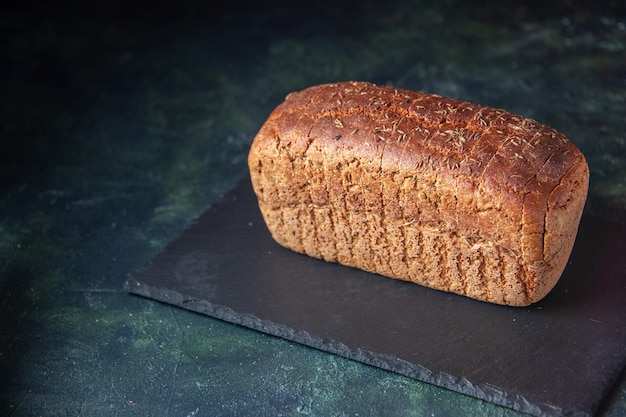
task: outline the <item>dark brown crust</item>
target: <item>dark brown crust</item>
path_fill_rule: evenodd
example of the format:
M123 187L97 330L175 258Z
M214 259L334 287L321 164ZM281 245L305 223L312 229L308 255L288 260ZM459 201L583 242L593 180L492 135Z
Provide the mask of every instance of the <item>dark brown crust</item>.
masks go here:
M254 188L270 231L278 242L301 253L492 302L513 305L527 305L544 297L559 279L572 247L586 197L589 171L583 155L563 134L529 119L500 110L438 96L364 83L351 82L317 86L291 94L272 113L254 140L248 159Z

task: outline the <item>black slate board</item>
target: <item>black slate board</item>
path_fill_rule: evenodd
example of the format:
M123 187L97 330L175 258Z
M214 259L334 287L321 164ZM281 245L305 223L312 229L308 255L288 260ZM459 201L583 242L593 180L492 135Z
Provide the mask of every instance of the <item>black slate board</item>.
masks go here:
M626 364L626 227L598 218L583 216L576 244L564 275L552 293L538 304L525 308L497 306L324 262L285 250L272 241L259 212L250 182L246 179L214 205L177 238L126 282L125 287L130 292L201 313L382 368L534 415L590 416L598 411Z

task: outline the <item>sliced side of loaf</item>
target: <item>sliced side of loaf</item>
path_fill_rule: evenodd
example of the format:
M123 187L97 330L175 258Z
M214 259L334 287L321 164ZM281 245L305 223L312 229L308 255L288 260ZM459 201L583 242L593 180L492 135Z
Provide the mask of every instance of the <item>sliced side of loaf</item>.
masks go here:
M253 141L248 160L251 178L263 217L274 239L285 247L310 256L490 302L522 307L541 299L555 286L569 258L586 198L589 172L584 156L563 134L532 120L497 109L428 94L357 82L320 85L291 94L273 111Z

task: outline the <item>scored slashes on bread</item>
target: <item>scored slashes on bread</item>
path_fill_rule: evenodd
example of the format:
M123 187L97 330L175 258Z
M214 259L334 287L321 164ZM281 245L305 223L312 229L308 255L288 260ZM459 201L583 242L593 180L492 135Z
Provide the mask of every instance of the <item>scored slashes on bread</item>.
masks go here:
M572 249L587 193L589 172L583 153L562 134L535 121L499 109L423 93L359 82L347 82L316 86L291 94L273 111L254 139L248 158L251 179L264 220L274 239L286 248L321 259L493 303L524 307L543 298L555 285L563 271Z

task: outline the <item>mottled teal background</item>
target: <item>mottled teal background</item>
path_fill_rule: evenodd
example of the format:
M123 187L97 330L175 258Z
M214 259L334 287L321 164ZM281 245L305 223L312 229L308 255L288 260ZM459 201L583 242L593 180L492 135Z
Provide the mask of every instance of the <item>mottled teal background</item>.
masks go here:
M305 7L281 0L270 5L236 0L226 8L195 1L137 3L120 1L83 3L68 0L59 2L29 1L0 8L0 415L169 415L174 416L293 415L332 416L515 416L519 413L381 370L169 306L131 296L122 290L124 281L245 175L248 145L268 114L290 91L325 82L349 80L372 81L474 101L520 113L561 130L584 151L591 168L591 182L587 213L624 223L626 199L626 9L621 2L535 2L383 1L321 1ZM626 416L626 384L622 381L603 411L604 416Z

